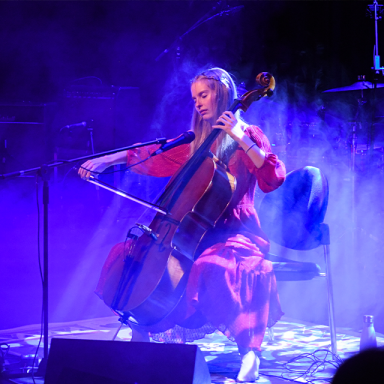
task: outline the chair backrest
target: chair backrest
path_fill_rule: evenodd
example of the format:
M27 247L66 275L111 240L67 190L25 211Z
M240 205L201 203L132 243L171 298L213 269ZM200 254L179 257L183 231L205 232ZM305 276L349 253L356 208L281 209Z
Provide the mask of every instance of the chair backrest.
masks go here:
M328 203L329 191L328 183L324 174L317 168L308 166L288 173L285 181L281 187L265 196L262 201L259 210L259 215L262 228L269 238L276 243L288 248L300 250L312 249L324 243L324 232L328 233L329 239L328 227L323 222L326 212Z

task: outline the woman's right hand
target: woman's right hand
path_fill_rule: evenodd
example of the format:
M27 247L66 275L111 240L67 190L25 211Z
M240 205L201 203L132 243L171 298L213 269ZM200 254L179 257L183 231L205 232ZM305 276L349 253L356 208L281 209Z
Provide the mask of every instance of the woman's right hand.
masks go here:
M95 172L101 173L102 172L111 165L108 160L108 156L103 156L103 157L91 159L82 164L78 171L79 176L83 179L88 180L91 175Z

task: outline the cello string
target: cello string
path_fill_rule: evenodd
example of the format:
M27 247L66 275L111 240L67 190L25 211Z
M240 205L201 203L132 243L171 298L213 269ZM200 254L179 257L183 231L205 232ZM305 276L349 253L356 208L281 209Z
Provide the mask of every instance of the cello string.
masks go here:
M198 166L199 161L203 162L204 158L204 152L209 152L209 149L217 137L220 132L220 129L213 129L206 139L189 159L181 171L167 186L168 187L163 196L162 194L156 202L158 205L162 206L164 201L168 200L174 193L176 189L180 187L180 186L185 179L189 179L187 176L190 171L196 169Z
M146 216L153 216L150 218L146 217L143 221L145 222L141 224L149 224L150 221L151 223L153 219L156 214L156 212L151 209L147 207L146 206L144 210L141 214L136 221L139 222ZM164 192L167 187L168 183L164 186L163 186L157 194L155 198L151 200L152 205L153 204L157 204L155 202L157 201Z

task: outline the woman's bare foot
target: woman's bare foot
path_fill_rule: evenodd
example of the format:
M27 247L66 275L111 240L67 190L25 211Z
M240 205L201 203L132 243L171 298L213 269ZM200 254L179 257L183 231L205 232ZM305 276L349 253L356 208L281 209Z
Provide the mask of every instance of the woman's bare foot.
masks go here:
M241 356L241 368L236 380L238 382L252 382L256 381L259 377L259 369L260 361L258 356L252 350Z

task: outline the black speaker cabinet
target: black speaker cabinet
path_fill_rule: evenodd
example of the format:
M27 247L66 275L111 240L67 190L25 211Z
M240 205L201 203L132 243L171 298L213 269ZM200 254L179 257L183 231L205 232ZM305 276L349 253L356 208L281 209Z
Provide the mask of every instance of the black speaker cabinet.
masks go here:
M56 104L8 103L0 103L0 173L5 173L37 167L47 163L53 161L53 151L49 152L50 138L49 131L56 108Z
M135 384L203 384L211 383L207 365L201 352L196 345L168 344L112 341L52 338L45 379L45 384L120 384L124 383Z
M62 156L76 156L76 150L79 157L82 153L91 153L93 143L94 152L100 152L130 145L143 140L143 127L139 126L140 116L140 98L139 89L134 87L98 87L72 86L65 91L64 96L59 102L58 109L54 124L55 144ZM86 125L81 125L82 121Z

